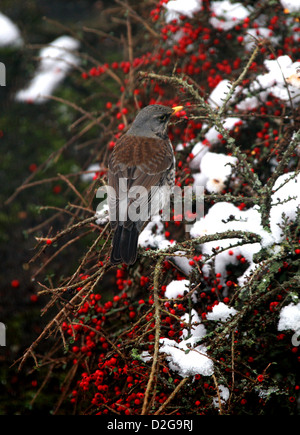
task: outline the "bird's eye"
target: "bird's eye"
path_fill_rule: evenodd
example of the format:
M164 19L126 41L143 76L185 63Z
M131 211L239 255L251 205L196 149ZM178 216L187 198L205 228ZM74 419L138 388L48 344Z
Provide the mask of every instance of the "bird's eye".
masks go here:
M160 116L159 117L160 122L161 121L165 121L166 120L168 116L165 114Z

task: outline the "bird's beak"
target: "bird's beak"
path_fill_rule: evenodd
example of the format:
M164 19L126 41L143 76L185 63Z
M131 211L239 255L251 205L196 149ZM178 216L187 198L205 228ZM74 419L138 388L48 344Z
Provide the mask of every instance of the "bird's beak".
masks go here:
M175 114L184 108L184 106L177 106L172 108L172 112L171 116L175 115Z

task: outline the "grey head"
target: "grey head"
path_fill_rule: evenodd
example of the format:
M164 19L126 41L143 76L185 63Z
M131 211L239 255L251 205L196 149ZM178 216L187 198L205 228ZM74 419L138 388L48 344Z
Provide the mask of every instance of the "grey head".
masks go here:
M131 135L149 137L158 137L162 139L167 139L167 130L169 121L172 114L176 113L176 111L180 110L181 106L174 108L169 107L155 104L156 105L149 105L140 110L127 133Z

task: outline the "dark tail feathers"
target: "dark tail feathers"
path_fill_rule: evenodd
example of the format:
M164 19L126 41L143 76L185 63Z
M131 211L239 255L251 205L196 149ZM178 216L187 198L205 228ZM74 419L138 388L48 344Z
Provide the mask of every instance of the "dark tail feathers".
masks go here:
M113 239L112 250L110 258L111 263L114 264L124 263L128 265L134 264L137 258L137 252L139 232L134 224L130 229L124 227L120 225L116 228Z

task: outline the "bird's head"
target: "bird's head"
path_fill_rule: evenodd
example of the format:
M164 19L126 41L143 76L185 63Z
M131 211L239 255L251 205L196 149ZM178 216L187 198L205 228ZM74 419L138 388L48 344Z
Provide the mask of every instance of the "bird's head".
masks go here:
M151 137L158 137L164 139L167 137L167 130L168 124L172 115L183 109L183 106L177 106L173 108L161 105L149 105L140 110L127 133L138 136Z

